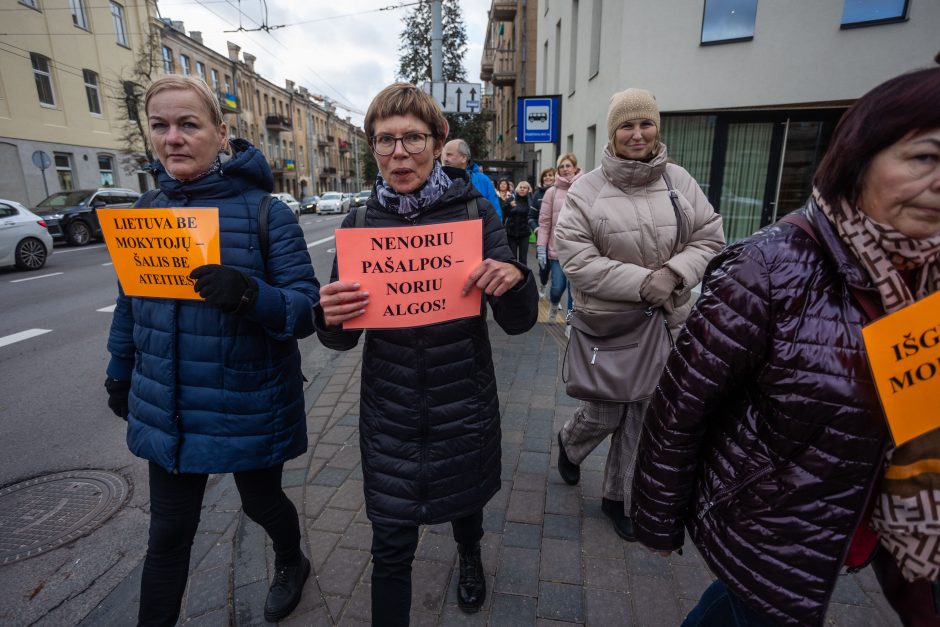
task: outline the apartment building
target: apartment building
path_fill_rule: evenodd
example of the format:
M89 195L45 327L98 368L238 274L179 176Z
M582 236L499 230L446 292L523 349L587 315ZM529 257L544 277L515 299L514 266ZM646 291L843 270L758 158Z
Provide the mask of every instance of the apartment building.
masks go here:
M362 188L357 147L365 141L363 133L347 118L338 117L335 106L288 79L283 87L274 84L255 71L255 57L229 41L226 55L208 48L197 31L186 33L183 22L156 17L156 3L150 0L140 2L73 0L22 0L4 14L4 34L0 36L0 196L33 206L54 191L112 186L144 190L153 186L142 145L129 150L125 82L147 82L133 69L140 59L149 57L154 76L173 74L199 76L216 93L231 135L248 139L268 156L277 192L288 191L298 198L334 189L352 192ZM34 164L33 155L38 151L47 154L51 165L44 171ZM146 85L137 84L135 89L139 94Z
M628 87L644 87L655 92L662 112L662 136L671 158L691 172L722 216L729 242L745 236L801 205L810 193L812 176L838 120L852 102L877 84L900 73L931 65L939 47L940 4L934 0L791 0L783 3L752 0L677 0L673 2L643 2L603 0L542 0L539 7L536 88L539 94L561 94L561 145L537 145L540 167L554 162L558 151L577 154L585 171L597 166L606 143L606 112L609 95Z
M99 187L103 185L139 189L147 184L147 175L141 168L141 156L125 149L122 111L122 79L135 60L135 51L140 49L155 11L155 1L96 0L10 0L3 16L3 33L0 37L0 196L32 207L50 193L62 190ZM47 154L49 168L42 169L34 163L33 154Z
M517 97L536 94L536 75L538 8L539 0L492 0L488 17L480 77L485 83L482 109L490 113L492 117L489 127L490 160L517 163L518 167L510 169L509 163L499 164L510 178L518 181L534 168L535 152L530 145L516 143L516 111Z

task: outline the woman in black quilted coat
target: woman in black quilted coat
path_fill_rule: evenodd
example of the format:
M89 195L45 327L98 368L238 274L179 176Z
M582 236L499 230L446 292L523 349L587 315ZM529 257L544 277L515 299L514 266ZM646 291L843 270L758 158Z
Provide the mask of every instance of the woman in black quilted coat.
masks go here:
M408 625L411 599L411 565L417 548L419 525L451 522L459 554L458 604L465 612L476 612L483 604L486 592L480 553L483 506L500 488L500 429L497 390L485 315L421 327L366 331L362 364L359 430L367 514L373 528L372 615L374 625ZM379 92L367 111L364 127L381 172L365 211L365 227L395 228L466 220L472 203L483 221L483 263L469 276L484 293L497 323L509 334L525 333L537 322L537 291L531 271L513 260L499 216L474 188L464 170L442 167L438 162L448 130L447 122L431 97L412 84L396 83ZM343 331L341 324L363 313L369 305L368 296L357 284L339 281L335 262L331 283L323 287L316 319L318 337L326 347L348 351L359 343L361 330ZM341 225L346 229L357 224L354 212Z
M822 625L838 575L846 567L863 566L887 534L873 535L871 523L878 524L883 470L890 439L866 357L860 328L870 320L924 298L940 287L940 67L897 77L867 93L845 114L817 171L813 196L800 211L729 247L711 262L700 297L667 363L642 434L633 487L633 521L638 541L665 555L682 547L685 529L717 578L685 620L685 625ZM906 624L940 625L927 580L908 582L899 573L896 548L879 550L875 565L886 594Z

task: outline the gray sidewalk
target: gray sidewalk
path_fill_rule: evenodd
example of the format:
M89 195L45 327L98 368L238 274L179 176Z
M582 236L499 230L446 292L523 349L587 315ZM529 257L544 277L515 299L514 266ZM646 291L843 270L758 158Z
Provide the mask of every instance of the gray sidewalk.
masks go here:
M678 625L713 578L694 548L687 543L683 556L658 557L640 546L620 540L599 508L606 444L591 454L582 466L582 481L575 487L564 484L557 474L555 433L572 414L577 403L565 395L559 371L564 348L563 325L541 323L523 336L507 336L491 321L490 326L502 414L502 488L484 510L483 557L489 591L484 608L477 615L464 615L456 605L456 549L448 524L423 528L413 569L412 626L435 625ZM340 354L322 348L303 367L312 381L307 391L310 446L306 454L285 465L284 486L300 512L306 551L315 567L299 607L283 625L368 625L370 621L370 527L364 508L358 434L360 349ZM193 557L182 622L188 625L263 625L262 611L274 557L263 531L240 513L238 495L230 475L211 477ZM900 624L882 596L870 569L840 579L826 624L847 626ZM136 618L140 565L81 624L85 625L131 625ZM548 303L541 301L543 321Z

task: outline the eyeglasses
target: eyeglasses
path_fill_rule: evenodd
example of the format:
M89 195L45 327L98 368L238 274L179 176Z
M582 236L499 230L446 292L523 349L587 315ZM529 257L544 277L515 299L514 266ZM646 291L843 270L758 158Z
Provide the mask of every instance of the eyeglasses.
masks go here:
M410 154L420 154L427 148L427 139L433 136L429 133L412 132L399 137L386 134L373 136L371 139L371 143L374 153L380 156L387 156L394 153L397 142L401 141L404 150Z

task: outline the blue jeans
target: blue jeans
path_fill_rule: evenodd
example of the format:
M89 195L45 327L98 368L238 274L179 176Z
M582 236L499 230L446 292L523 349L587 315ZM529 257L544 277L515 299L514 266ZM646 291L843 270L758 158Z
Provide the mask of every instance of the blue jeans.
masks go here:
M715 580L703 594L698 603L685 618L682 627L773 627L773 623L749 608L720 580Z
M552 306L558 307L560 303L562 294L567 290L568 297L567 310L573 309L573 301L570 287L562 269L560 262L555 259L549 259L548 261L551 279L551 286L549 295L549 299Z

